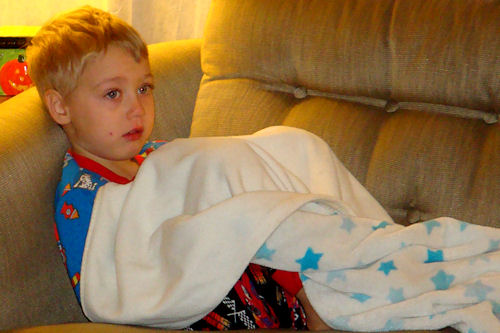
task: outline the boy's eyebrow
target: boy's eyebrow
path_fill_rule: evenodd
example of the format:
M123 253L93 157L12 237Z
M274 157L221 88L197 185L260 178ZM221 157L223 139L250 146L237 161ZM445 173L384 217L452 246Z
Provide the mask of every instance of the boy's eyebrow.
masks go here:
M99 82L94 85L94 88L98 88L100 86L109 82L114 82L123 81L124 79L124 77L120 76L117 76L109 78L103 80ZM147 73L149 74L144 75L143 80L151 79L155 78L154 77L152 73Z

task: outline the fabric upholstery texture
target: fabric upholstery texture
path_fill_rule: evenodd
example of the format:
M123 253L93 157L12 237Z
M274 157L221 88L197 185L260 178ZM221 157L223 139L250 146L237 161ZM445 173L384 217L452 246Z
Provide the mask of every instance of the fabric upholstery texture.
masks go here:
M369 0L355 1L346 0L330 1L321 0L267 1L263 0L236 2L215 0L210 12L204 37L202 60L204 73L211 79L240 77L276 83L283 83L315 90L353 96L363 96L399 102L415 102L464 107L499 114L500 102L498 95L491 93L498 90L500 85L498 55L494 52L500 47L498 18L500 14L500 8L495 1L452 0L430 1L426 0L404 1L383 0L374 2Z
M155 87L154 91L155 103L155 126L152 135L153 139L171 140L178 137L186 137L189 135L191 120L197 93L202 75L200 64L200 40L186 40L184 41L175 41L164 43L153 44L149 46L150 61L151 69L155 78Z
M1 269L0 288L0 327L22 325L33 321L40 324L47 323L58 317L67 321L84 319L72 293L67 287L67 279L53 236L53 196L60 170L53 167L61 162L60 157L65 151L67 144L64 134L50 119L48 115L43 109L36 91L33 89L2 104L0 116L0 152L0 185L2 190L0 204L0 265ZM14 109L8 109L9 105L14 105Z
M383 205L398 223L409 224L440 216L451 216L481 224L499 226L500 169L495 167L500 161L498 150L500 137L497 119L499 114L500 66L499 58L500 42L500 4L494 1L387 1L314 0L274 1L259 0L238 2L223 0L214 0L209 15L202 46L202 66L204 75L199 92L191 129L191 136L248 134L267 126L281 124L305 128L325 138L345 164Z

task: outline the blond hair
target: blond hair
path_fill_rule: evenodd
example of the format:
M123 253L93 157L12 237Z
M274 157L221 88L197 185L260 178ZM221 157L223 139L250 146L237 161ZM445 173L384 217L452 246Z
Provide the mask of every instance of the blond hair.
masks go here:
M124 21L105 11L88 6L77 9L60 15L47 22L32 39L26 51L29 74L42 98L48 89L53 89L57 91L64 97L68 96L75 88L88 60L99 53L106 51L109 45L115 45L127 51L138 61L142 58L148 58L147 46L136 30Z

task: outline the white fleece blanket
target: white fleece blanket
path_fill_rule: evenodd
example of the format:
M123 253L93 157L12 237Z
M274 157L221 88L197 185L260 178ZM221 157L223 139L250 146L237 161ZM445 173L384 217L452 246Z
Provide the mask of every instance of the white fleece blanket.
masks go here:
M250 136L180 139L167 144L150 155L142 165L134 181L127 185L106 184L97 195L83 260L81 282L81 299L84 312L91 321L135 324L178 329L199 320L219 304L250 262L280 269L300 272L306 293L321 318L333 328L362 331L413 329L435 329L452 325L462 333L500 333L500 229L482 227L448 218L437 219L406 227L395 224L382 208L345 168L321 139L305 131L284 127L272 127Z

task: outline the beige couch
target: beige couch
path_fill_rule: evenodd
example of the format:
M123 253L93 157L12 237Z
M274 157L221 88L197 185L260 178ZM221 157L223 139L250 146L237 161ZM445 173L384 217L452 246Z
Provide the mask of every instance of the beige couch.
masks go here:
M203 40L169 42L151 46L151 63L157 81L155 93L157 112L155 138L246 134L271 125L282 124L306 129L323 137L346 165L398 222L406 225L439 216L450 216L479 224L500 227L500 126L497 121L500 110L500 1L462 0L213 0ZM53 237L53 196L60 172L62 156L69 145L60 128L49 119L35 91L32 89L0 105L0 330L64 323L86 323L32 329L45 332L72 331L82 332L137 331L129 327L88 324L73 295Z

